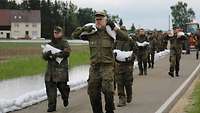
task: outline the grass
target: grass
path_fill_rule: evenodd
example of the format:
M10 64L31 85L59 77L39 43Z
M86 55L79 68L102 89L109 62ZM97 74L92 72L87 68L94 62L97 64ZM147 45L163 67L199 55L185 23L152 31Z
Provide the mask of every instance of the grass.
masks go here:
M186 113L200 113L200 79L195 87L194 92L192 94L192 100L190 105L186 107Z
M39 51L38 50L38 55L32 55L18 56L20 55L13 56L10 58L2 62L0 62L0 80L3 80L15 78L25 76L29 76L38 75L36 74L44 73L46 69L46 64L48 63L44 61L41 56L41 52ZM69 67L72 68L76 66L85 64L89 64L89 50L88 46L84 45L80 46L80 45L78 46L71 46L72 50L69 60ZM13 45L9 48L23 47L21 46L29 47L33 45L31 44L32 45L21 44L23 45L14 44L16 45ZM6 46L8 46L7 44Z
M19 47L17 48L24 47L36 47L40 48L41 46L40 47L41 43L19 43L9 42L11 43L7 42L1 42L0 45L0 49L14 48Z

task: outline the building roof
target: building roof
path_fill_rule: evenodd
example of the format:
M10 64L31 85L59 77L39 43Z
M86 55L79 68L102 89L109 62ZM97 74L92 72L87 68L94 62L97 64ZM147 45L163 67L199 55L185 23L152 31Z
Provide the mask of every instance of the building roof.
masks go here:
M6 10L2 9L1 11L0 9L0 26L10 26L12 22L25 22L30 23L41 22L41 17L40 10Z
M10 26L11 25L10 16L10 10L0 10L0 26Z
M25 10L12 10L11 13L11 22L32 22L30 23L35 22L41 22L41 20L40 11L38 10L29 10L31 11Z

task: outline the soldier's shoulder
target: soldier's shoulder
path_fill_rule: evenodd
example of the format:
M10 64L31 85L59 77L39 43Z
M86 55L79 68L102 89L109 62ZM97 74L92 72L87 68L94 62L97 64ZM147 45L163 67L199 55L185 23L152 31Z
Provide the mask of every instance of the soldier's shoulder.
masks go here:
M125 26L121 26L120 29L124 31L128 31L127 30Z

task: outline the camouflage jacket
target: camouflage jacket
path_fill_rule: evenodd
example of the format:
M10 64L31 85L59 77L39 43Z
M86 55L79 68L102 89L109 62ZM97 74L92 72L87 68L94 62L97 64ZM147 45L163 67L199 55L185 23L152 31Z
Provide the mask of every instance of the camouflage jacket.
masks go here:
M149 45L143 47L137 46L137 55L145 53L148 53L149 49ZM146 41L147 43L148 41L148 40L146 36L145 35L143 36L139 36L136 38L136 42L142 43Z
M94 34L88 35L87 35L80 37L82 40L86 40L89 41L90 52L90 56L91 64L106 63L114 63L114 57L113 53L114 45L114 39L107 33L106 29L98 29ZM117 33L116 39L117 37L117 40L128 40L128 34L123 31L119 29L115 32ZM83 32L82 27L78 27L73 33L72 35L75 39L75 37L79 37L82 32Z
M184 38L177 38L177 36L173 36L175 37L170 38L170 55L181 55L182 51L182 47Z
M57 54L53 55L54 57L55 58L50 57L47 53L43 53L43 59L47 61L48 61L47 69L45 75L45 81L50 81L57 82L68 81L68 58L70 54L70 52L71 50L69 45L67 41L61 40L56 40L58 41L53 41L49 43L47 43L54 47L59 49L63 51ZM59 64L56 60L57 57L62 58L63 58L62 62Z

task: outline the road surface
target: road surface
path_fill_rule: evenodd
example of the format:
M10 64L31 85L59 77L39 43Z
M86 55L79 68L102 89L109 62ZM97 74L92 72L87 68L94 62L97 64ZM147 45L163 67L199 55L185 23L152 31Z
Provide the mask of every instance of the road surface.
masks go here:
M138 76L138 70L137 68L134 72L134 76L133 97L133 102L124 107L120 108L116 107L115 113L155 113L166 101L181 85L191 74L196 68L200 62L195 59L195 54L193 53L190 55L182 55L180 73L181 76L178 78L172 78L166 73L168 73L169 65L169 57L168 55L164 58L155 63L155 67L154 69L150 69L148 73L148 76ZM87 92L87 88L84 88L77 91L71 92L69 100L70 104L68 108L64 108L61 101L60 97L58 97L57 108L57 112L55 113L92 113ZM38 104L26 108L22 110L13 112L14 113L46 113L47 107L47 101L45 101ZM118 102L117 95L115 97L115 103L117 103Z

